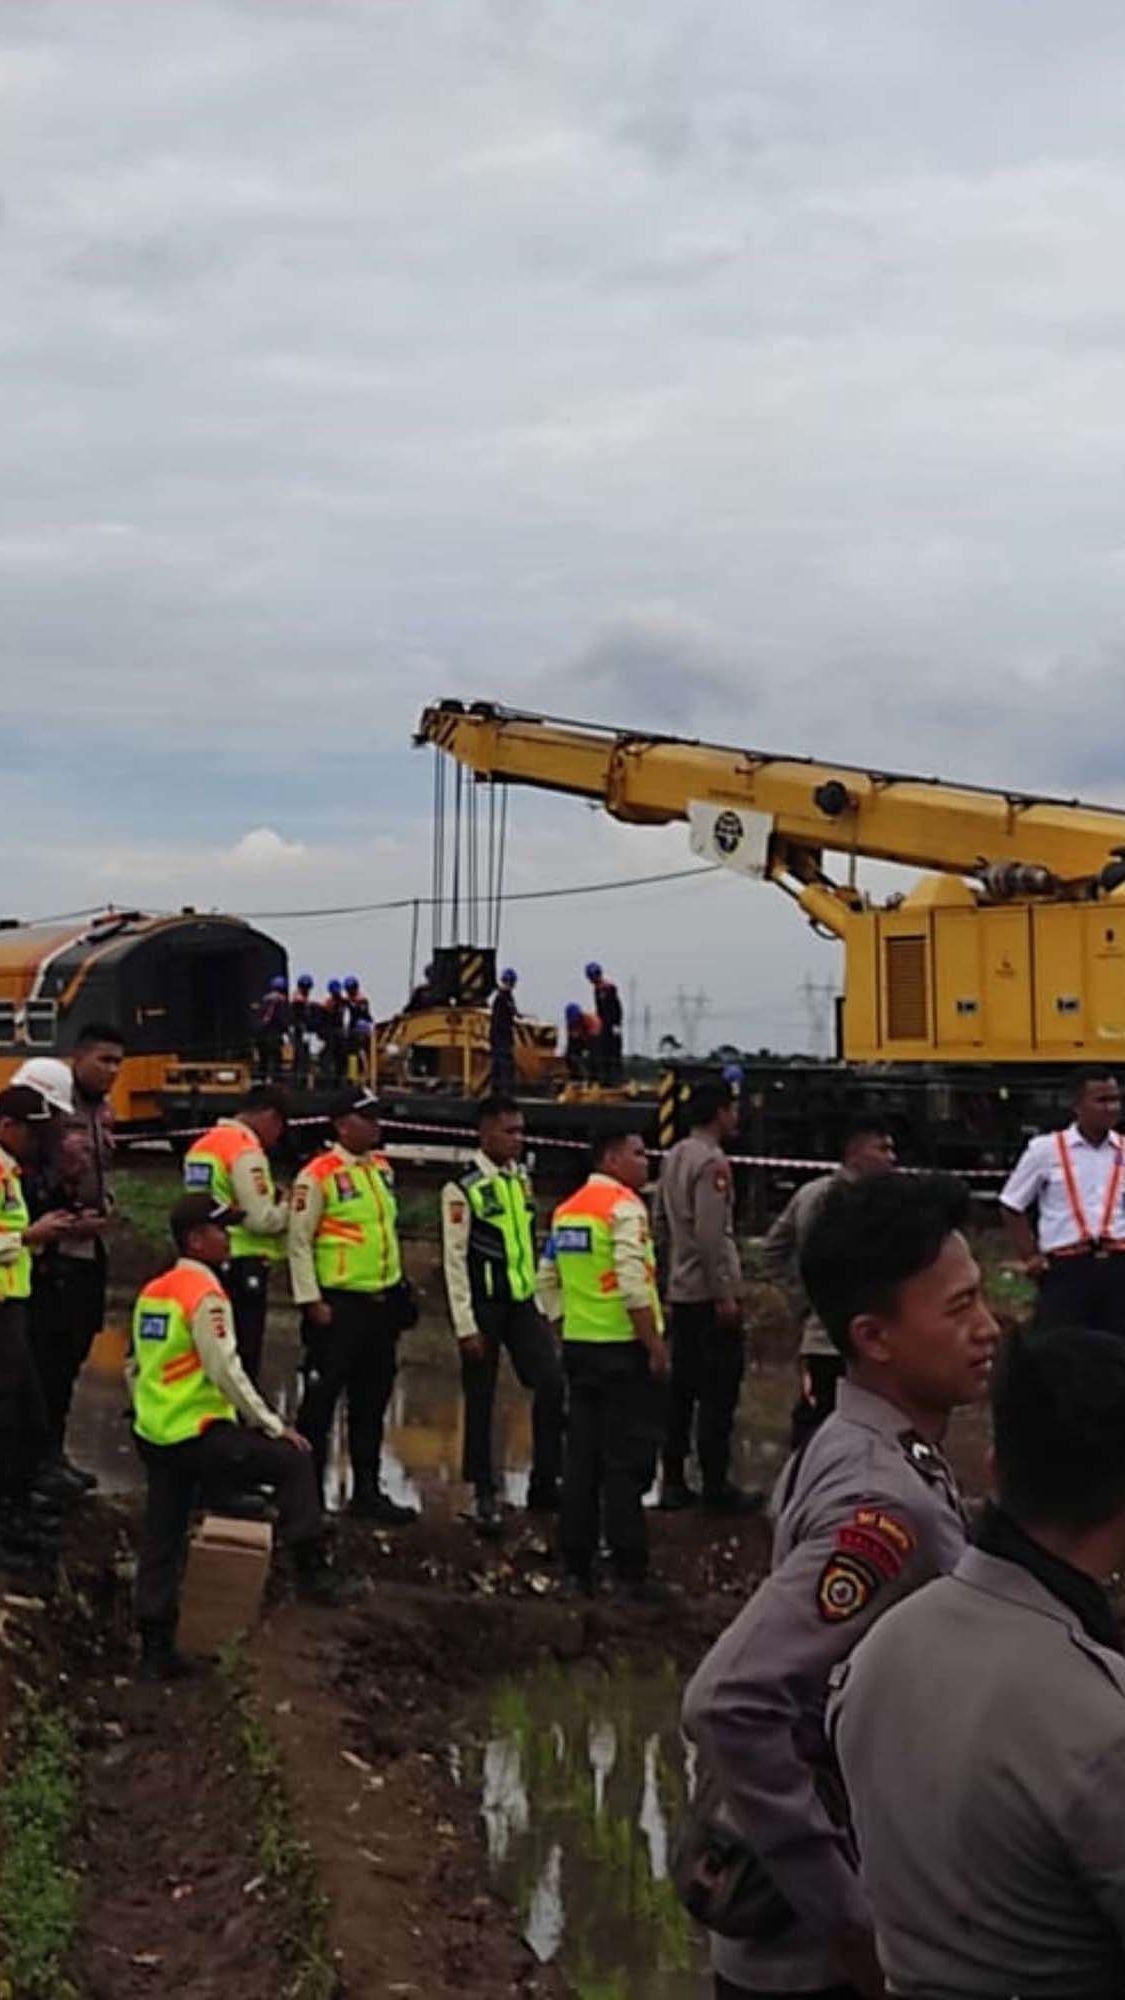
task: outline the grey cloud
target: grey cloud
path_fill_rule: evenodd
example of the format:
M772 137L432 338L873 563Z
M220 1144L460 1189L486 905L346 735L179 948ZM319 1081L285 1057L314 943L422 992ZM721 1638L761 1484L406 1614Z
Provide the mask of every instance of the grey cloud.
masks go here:
M1125 366L1113 330L1125 321L1125 146L1119 122L1125 24L1111 0L936 9L929 0L758 0L710 11L672 0L572 9L537 0L412 0L410 7L226 0L157 9L141 0L10 0L0 13L5 134L3 261L8 416L0 442L0 648L7 740L24 746L14 900L24 909L81 903L87 852L179 854L168 893L257 826L308 849L334 901L325 830L363 853L404 828L422 857L427 769L405 746L423 699L448 691L858 761L1125 799L1119 739ZM746 990L782 1020L807 959L803 927L768 898L719 905L707 894L675 906L735 1007ZM518 808L540 875L609 862L643 870L653 843L539 797ZM526 910L513 939L563 984L586 917L565 910L543 925ZM674 984L654 906L614 919L639 979ZM728 965L729 910L748 911L745 959ZM82 747L65 761L50 749L58 717ZM391 864L371 861L373 895Z

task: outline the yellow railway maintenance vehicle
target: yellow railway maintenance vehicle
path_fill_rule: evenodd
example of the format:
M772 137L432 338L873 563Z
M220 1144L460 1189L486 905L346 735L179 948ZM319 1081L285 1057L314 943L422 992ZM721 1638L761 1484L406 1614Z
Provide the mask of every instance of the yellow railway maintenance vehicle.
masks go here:
M597 801L617 819L645 826L685 820L696 854L784 889L818 928L843 940L846 962L842 1054L856 1063L1063 1064L1099 1061L1125 1052L1125 812L1063 800L553 719L488 705L445 701L424 710L416 736L492 785L520 784ZM854 883L854 862L870 858L929 871L908 894L877 906ZM828 855L843 857L843 881L825 868Z
M53 927L10 924L0 928L0 1085L30 1054L69 1054L82 1027L93 1021L111 1023L123 1033L127 1054L112 1097L115 1120L124 1135L161 1131L181 1117L192 1123L231 1106L251 1080L251 1038L255 1004L273 976L286 973L286 957L281 945L238 918L185 911L171 917L112 910L92 920Z

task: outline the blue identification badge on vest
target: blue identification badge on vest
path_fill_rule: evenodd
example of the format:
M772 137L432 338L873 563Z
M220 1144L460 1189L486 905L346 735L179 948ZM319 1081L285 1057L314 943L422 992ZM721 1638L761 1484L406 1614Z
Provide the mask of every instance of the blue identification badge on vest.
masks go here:
M202 1159L196 1160L187 1159L184 1166L184 1180L187 1188L210 1189L213 1175L213 1168L210 1162Z
M139 1326L139 1338L143 1341L162 1341L168 1338L169 1321L166 1314L157 1312L148 1312L141 1315Z
M338 1199L342 1201L354 1200L359 1198L359 1193L349 1172L341 1171L335 1175L336 1186Z
M5 1182L4 1203L5 1209L20 1209L22 1205L19 1185L14 1178Z
M553 1245L556 1253L589 1253L592 1248L592 1232L589 1226L577 1225L564 1225L553 1232Z

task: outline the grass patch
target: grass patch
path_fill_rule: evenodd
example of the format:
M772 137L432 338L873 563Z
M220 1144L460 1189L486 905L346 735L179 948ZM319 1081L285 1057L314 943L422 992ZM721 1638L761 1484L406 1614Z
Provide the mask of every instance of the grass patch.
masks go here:
M182 1175L175 1165L162 1163L142 1169L123 1167L114 1171L113 1189L116 1212L123 1223L148 1249L161 1254L170 1253L168 1218L171 1207L183 1192Z
M17 1719L12 1733L10 1772L0 1792L0 2000L74 2000L76 1990L63 1971L76 1934L81 1878L67 1860L79 1822L80 1800L77 1750L70 1718L32 1698Z
M310 1845L296 1835L284 1783L279 1753L258 1712L239 1650L231 1647L222 1657L220 1669L234 1714L236 1744L252 1792L257 1839L257 1862L282 1920L282 1947L293 1966L293 1980L285 1987L285 2000L332 2000L340 1993L340 1981L328 1941L328 1903L318 1883Z

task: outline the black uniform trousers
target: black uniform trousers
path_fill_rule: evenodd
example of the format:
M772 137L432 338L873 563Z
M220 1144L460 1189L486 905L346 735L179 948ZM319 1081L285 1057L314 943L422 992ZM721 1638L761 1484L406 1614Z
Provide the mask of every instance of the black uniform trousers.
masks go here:
M691 1450L693 1427L705 1496L715 1497L724 1492L728 1482L731 1433L744 1369L744 1336L741 1328L724 1328L717 1323L713 1301L672 1304L670 1316L670 1356L669 1415L663 1455L665 1477L671 1483L683 1483L684 1463Z
M347 1397L348 1445L356 1498L370 1498L378 1491L384 1420L395 1380L399 1332L394 1311L385 1293L324 1289L322 1300L332 1308L332 1324L323 1328L312 1325L306 1314L303 1325L302 1397L297 1426L312 1444L318 1487L322 1494L331 1429L337 1403L342 1393Z
M465 1410L462 1476L482 1496L496 1493L492 1448L493 1411L501 1350L507 1350L520 1385L532 1392L533 1453L529 1490L529 1506L554 1496L560 1476L564 1414L564 1384L561 1361L555 1337L531 1301L485 1305L476 1308L476 1324L485 1344L485 1355L478 1360L461 1349L461 1368Z
M1065 1257L1052 1261L1040 1281L1034 1324L1038 1327L1075 1325L1125 1335L1125 1253L1118 1252L1101 1257L1090 1254Z
M665 1417L664 1385L653 1380L644 1348L636 1341L611 1343L564 1341L564 1365L567 1382L567 1422L559 1532L560 1551L567 1571L582 1578L589 1577L603 1530L617 1575L628 1581L641 1581L648 1569L648 1534L642 1499L653 1480Z
M216 1421L199 1436L174 1445L155 1445L137 1436L136 1443L146 1471L147 1496L139 1543L135 1601L136 1620L141 1629L173 1635L177 1613L179 1580L191 1511L198 1495L203 1502L260 1483L274 1488L281 1537L295 1547L317 1545L324 1530L311 1457L291 1445L234 1423Z
M814 1353L800 1357L800 1365L804 1379L803 1391L791 1411L790 1452L800 1450L835 1408L839 1383L844 1374L846 1365L843 1357Z
M267 1319L269 1262L266 1258L249 1256L235 1258L222 1267L221 1278L232 1304L237 1347L243 1367L255 1386L259 1386Z
M35 1262L28 1320L30 1345L43 1394L54 1456L62 1453L75 1382L87 1358L95 1335L104 1326L107 1256L103 1243L95 1240L93 1257L68 1257L53 1248Z
M731 1982L716 1973L714 1987L715 2000L860 2000L859 1990L847 1985L839 1985L796 1994L791 1991L775 1992L764 1992L757 1989L746 1989Z
M0 1498L20 1502L25 1496L38 1469L51 1452L51 1427L28 1338L26 1300L8 1299L0 1303Z

